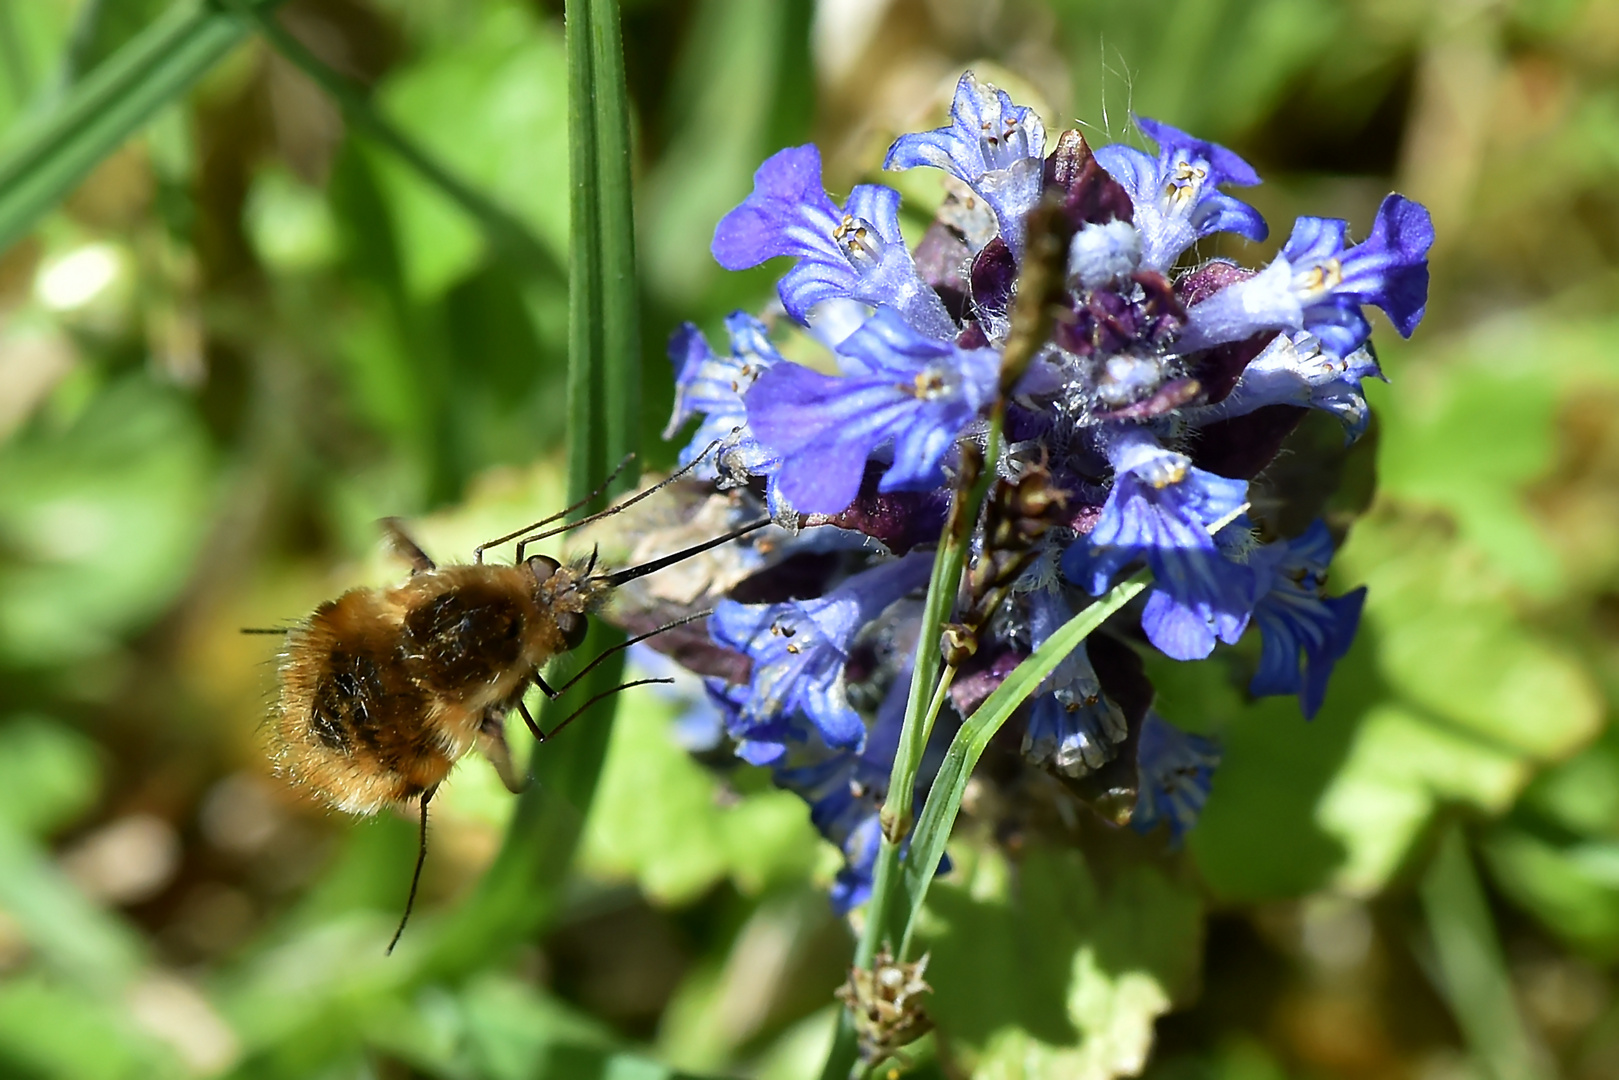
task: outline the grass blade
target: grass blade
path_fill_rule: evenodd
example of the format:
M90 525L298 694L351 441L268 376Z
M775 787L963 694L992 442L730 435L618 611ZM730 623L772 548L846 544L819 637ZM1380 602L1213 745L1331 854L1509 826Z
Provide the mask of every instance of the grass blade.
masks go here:
M1440 843L1439 849L1419 888L1434 947L1438 979L1476 1064L1485 1076L1501 1079L1549 1080L1552 1075L1542 1050L1536 1045L1517 1008L1510 978L1487 901L1459 826L1451 828Z
M202 0L177 4L70 90L56 108L19 128L8 137L0 157L0 251L8 248L28 232L40 216L56 205L98 164L165 105L185 92L247 35L251 25L238 14ZM270 10L282 0L259 0L254 10Z
M610 466L638 447L638 309L634 258L627 101L615 0L569 0L566 10L570 100L570 348L568 382L569 501L579 501L596 488ZM467 970L496 949L531 935L554 909L594 794L609 740L615 699L607 698L584 723L573 724L558 740L537 747L532 759L534 782L522 797L495 864L439 942L429 967L435 974ZM617 654L580 681L565 702L548 702L540 718L548 731L579 702L619 684L623 654ZM578 655L591 658L622 639L622 635L596 619ZM634 464L615 481L620 488L636 484Z

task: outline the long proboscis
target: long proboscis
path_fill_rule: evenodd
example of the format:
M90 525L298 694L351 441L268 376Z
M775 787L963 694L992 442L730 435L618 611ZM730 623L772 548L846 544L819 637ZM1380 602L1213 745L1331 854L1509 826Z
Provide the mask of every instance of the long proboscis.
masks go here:
M751 533L772 524L772 518L766 517L715 538L646 563L602 576L600 580L608 586L614 588L672 565L703 552Z

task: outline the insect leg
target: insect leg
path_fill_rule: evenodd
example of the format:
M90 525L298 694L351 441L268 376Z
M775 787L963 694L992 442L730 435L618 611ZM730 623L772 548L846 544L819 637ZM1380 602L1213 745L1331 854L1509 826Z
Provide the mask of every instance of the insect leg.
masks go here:
M525 703L519 697L516 706L531 733L538 742L544 742L546 737L528 710Z
M478 735L478 747L495 768L506 788L514 794L521 793L527 786L527 778L519 773L513 761L504 733L503 721L499 712L493 710L485 714Z
M437 788L436 784L420 794L419 848L405 908L397 928L385 951L385 955L390 955L400 939L413 909L427 852L427 831L428 805Z
M705 609L680 618L618 644L609 647L589 662L558 689L553 691L541 684L550 698L555 698L585 677L593 669L613 654L657 635L707 617L712 614L712 609Z
M544 739L554 738L557 734L596 703L615 693L637 686L652 684L673 684L675 680L671 678L649 678L630 681L593 696L545 735Z

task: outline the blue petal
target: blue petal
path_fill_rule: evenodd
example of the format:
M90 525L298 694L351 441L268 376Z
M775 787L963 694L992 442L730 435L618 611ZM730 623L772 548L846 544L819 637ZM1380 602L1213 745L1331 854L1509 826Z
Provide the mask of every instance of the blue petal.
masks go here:
M1247 484L1192 467L1184 456L1160 448L1150 434L1132 425L1117 425L1101 428L1104 447L1115 470L1114 484L1091 532L1071 545L1061 561L1064 576L1099 596L1121 568L1143 558L1154 574L1153 592L1144 611L1143 626L1154 646L1175 659L1198 659L1212 651L1216 639L1235 643L1245 627L1254 604L1256 587L1252 570L1222 554L1208 530L1236 513L1246 498Z
M1327 567L1332 557L1331 537L1324 523L1318 520L1299 538L1268 543L1254 553L1253 560L1266 579L1266 591L1255 607L1254 619L1262 634L1261 658L1249 691L1258 696L1297 694L1305 717L1314 717L1324 700L1326 685L1335 664L1348 652L1357 629L1366 591L1364 587L1337 598L1324 597Z
M868 460L881 445L894 444L893 461L879 485L881 490L936 486L942 479L940 464L956 438L995 394L999 360L993 349L967 350L920 335L892 310L879 311L839 347L852 374L832 377L791 363L776 366L762 375L745 397L750 427L759 443L781 462L771 487L801 512L831 514L844 510L858 494Z
M1182 731L1150 711L1141 726L1137 751L1138 797L1131 818L1132 827L1142 833L1150 832L1161 823L1167 823L1171 833L1171 843L1177 845L1198 820L1212 784L1213 774L1221 759L1221 750L1216 740Z
M974 190L995 212L1003 239L1014 252L1021 249L1025 217L1041 196L1044 126L1031 108L1016 106L1008 94L966 72L958 82L952 104L950 125L931 131L901 136L891 147L884 161L884 169L899 170L928 165L950 172Z
M1245 367L1234 389L1215 405L1186 409L1182 415L1195 426L1249 414L1268 405L1289 404L1324 410L1336 416L1344 425L1347 440L1352 442L1363 433L1371 417L1362 386L1363 379L1383 377L1374 357L1364 346L1344 354L1324 347L1311 333L1280 334Z
M731 483L741 483L748 474L770 474L778 464L771 455L756 443L748 426L742 394L764 370L782 361L780 355L769 341L764 325L745 313L737 311L725 319L732 346L728 357L715 353L699 330L688 322L672 333L668 352L676 368L676 402L663 437L671 439L691 416L702 414L704 419L680 454L680 465L687 465L717 441L721 444L719 452L697 469L695 476L708 481L723 476Z
M936 293L920 279L898 225L899 194L883 186L861 185L852 192L847 209L839 210L822 188L820 155L815 145L784 149L765 161L756 172L754 191L718 223L710 251L725 269L748 269L780 255L800 260L780 281L778 291L788 313L802 324L811 322L811 309L829 301L851 299L873 306L892 305L925 332L944 337L953 336L956 326Z
M754 664L746 694L735 694L735 711L726 725L735 738L756 742L788 742L795 737L794 717L802 712L830 748L858 750L866 735L863 722L847 700L843 674L850 645L862 627L880 615L891 603L925 584L931 571L932 553L915 553L852 576L836 589L817 599L765 605L746 605L727 600L719 603L709 621L710 635L717 643L747 655Z
M1095 159L1131 194L1134 223L1142 235L1142 265L1149 270L1167 271L1194 240L1226 230L1256 241L1269 234L1263 218L1253 207L1217 190L1220 184L1252 185L1260 182L1256 173L1242 158L1222 146L1192 137L1170 126L1144 117L1135 118L1140 130L1160 146L1156 160L1136 149L1116 144L1098 148Z

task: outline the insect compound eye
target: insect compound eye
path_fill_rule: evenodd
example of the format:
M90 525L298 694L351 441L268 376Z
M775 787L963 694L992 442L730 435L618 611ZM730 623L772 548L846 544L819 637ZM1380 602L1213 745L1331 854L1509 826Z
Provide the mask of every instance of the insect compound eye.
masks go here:
M525 564L534 576L536 582L543 582L553 575L560 567L560 563L551 557L543 555L536 555L526 558Z
M556 623L564 641L564 649L570 651L582 644L588 631L586 616L573 612L559 612L556 617Z

